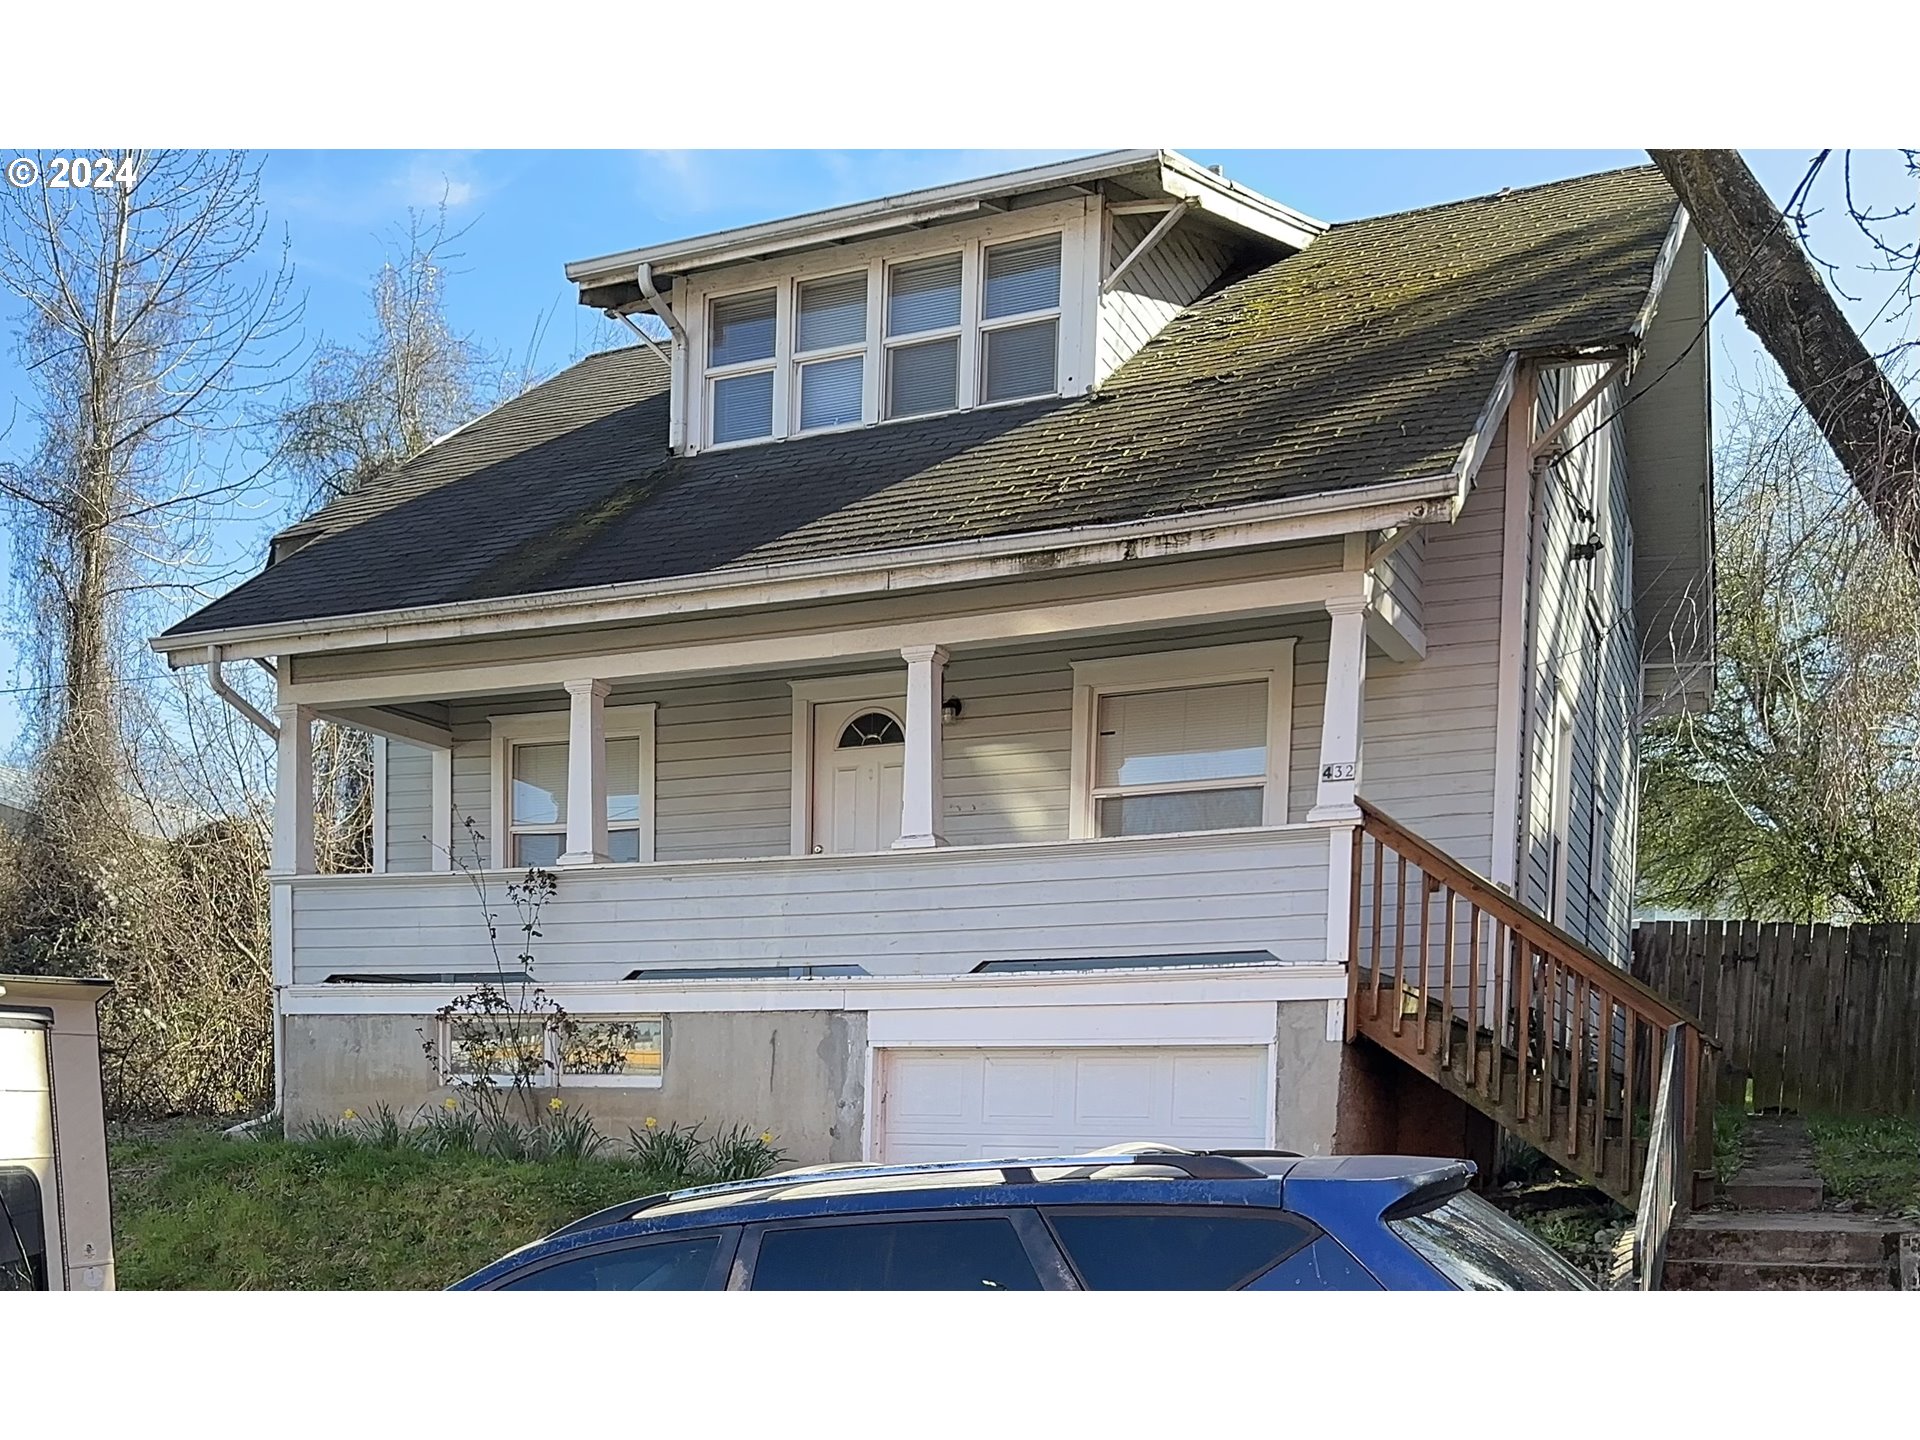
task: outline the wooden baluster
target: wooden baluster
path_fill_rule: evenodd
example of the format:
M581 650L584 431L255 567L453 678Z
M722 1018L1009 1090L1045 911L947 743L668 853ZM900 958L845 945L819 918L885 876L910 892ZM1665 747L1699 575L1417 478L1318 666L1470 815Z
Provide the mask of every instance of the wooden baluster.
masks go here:
M1585 1004L1586 994L1583 977L1576 971L1572 977L1571 993L1572 1007L1571 1016L1572 1022L1569 1062L1569 1101L1568 1156L1578 1156L1581 1129L1580 1096L1585 1050L1586 1016Z
M1595 984L1593 990L1599 1005L1596 1039L1596 1101L1593 1146L1595 1172L1605 1179L1607 1150L1606 1141L1607 1108L1612 1068L1612 1045L1611 1022L1613 1003L1612 996Z
M1419 972L1419 1030L1417 1040L1417 1051L1423 1055L1427 1051L1431 1005L1429 939L1429 922L1431 906L1427 872L1422 867L1419 881L1420 913L1418 936Z
M1371 958L1372 973L1371 1018L1377 1020L1379 1016L1382 973L1380 950L1382 923L1382 906L1385 875L1383 856L1383 843L1378 835L1373 835L1373 871Z
M1452 990L1455 901L1454 893L1450 886L1441 889L1442 996L1441 1003L1442 1035L1441 1040L1441 1061L1443 1069L1451 1073L1453 1066L1452 1026L1453 1020Z
M1510 931L1511 938L1521 943L1514 944L1515 967L1514 996L1517 1007L1517 1066L1516 1103L1519 1121L1523 1124L1529 1119L1528 1096L1529 1077L1527 1065L1530 1039L1530 1021L1532 1005L1532 980L1531 949L1522 938Z
M1407 895L1406 890L1407 861L1404 855L1395 854L1398 863L1394 931L1394 999L1393 1034L1397 1037L1402 1034L1405 1006L1405 973L1404 948Z
M1539 1026L1541 1059L1537 1118L1543 1140L1550 1141L1553 1133L1552 1103L1555 1060L1558 1053L1558 1038L1555 1028L1555 1003L1557 996L1557 969L1551 957L1541 951L1541 1013Z
M1468 908L1469 927L1468 932L1468 1065L1467 1084L1470 1090L1480 1085L1478 1062L1479 1050L1479 946L1482 913L1478 905L1470 902Z
M1490 1068L1491 1098L1498 1105L1503 1092L1503 1058L1506 1041L1506 1003L1514 987L1507 982L1508 967L1514 946L1514 933L1496 918L1494 924L1494 991L1492 1012L1493 1043Z
M1626 1027L1622 1095L1623 1135L1627 1159L1626 1168L1628 1189L1633 1190L1639 1185L1640 1171L1637 1155L1633 1098L1635 1089L1636 1043L1639 1022L1637 1012L1629 1006L1626 1012Z

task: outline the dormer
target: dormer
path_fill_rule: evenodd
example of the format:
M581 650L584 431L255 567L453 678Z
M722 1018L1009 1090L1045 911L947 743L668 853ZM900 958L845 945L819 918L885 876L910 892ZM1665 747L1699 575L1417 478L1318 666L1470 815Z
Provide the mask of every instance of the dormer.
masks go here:
M1087 394L1216 282L1305 248L1325 227L1171 151L1147 150L1101 154L639 249L567 266L582 304L620 317L652 313L672 335L671 445L679 453L777 442L829 431L912 421L984 407Z

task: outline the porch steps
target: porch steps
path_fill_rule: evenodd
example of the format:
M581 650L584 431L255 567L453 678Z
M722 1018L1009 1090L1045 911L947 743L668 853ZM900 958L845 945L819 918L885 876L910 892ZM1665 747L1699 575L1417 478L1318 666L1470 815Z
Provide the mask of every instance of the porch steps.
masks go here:
M1878 1217L1784 1211L1705 1211L1686 1216L1670 1231L1662 1284L1669 1290L1891 1290L1899 1288L1901 1236L1914 1228Z

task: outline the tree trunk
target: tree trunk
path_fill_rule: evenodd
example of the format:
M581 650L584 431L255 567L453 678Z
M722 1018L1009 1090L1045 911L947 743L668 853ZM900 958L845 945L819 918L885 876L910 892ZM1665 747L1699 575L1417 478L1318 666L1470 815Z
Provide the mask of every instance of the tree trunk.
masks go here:
M1720 265L1747 325L1773 356L1887 536L1916 572L1920 574L1920 425L1846 319L1798 243L1795 233L1735 150L1649 150L1649 155L1675 189Z

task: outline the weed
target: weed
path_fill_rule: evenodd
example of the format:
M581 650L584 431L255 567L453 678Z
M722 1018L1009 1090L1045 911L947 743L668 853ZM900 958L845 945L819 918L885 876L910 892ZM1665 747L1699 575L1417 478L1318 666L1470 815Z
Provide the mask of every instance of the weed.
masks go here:
M717 1183L756 1179L771 1172L786 1156L776 1145L771 1131L756 1132L746 1125L736 1125L714 1135L701 1146L695 1160L695 1168L704 1180Z
M662 1175L690 1176L696 1173L698 1156L701 1148L698 1125L684 1127L675 1122L660 1127L652 1117L648 1117L642 1130L629 1129L629 1156L633 1164L652 1173Z
M1920 1126L1907 1119L1807 1117L1807 1126L1813 1146L1815 1164L1831 1199L1862 1204L1874 1210L1893 1213L1920 1213Z

